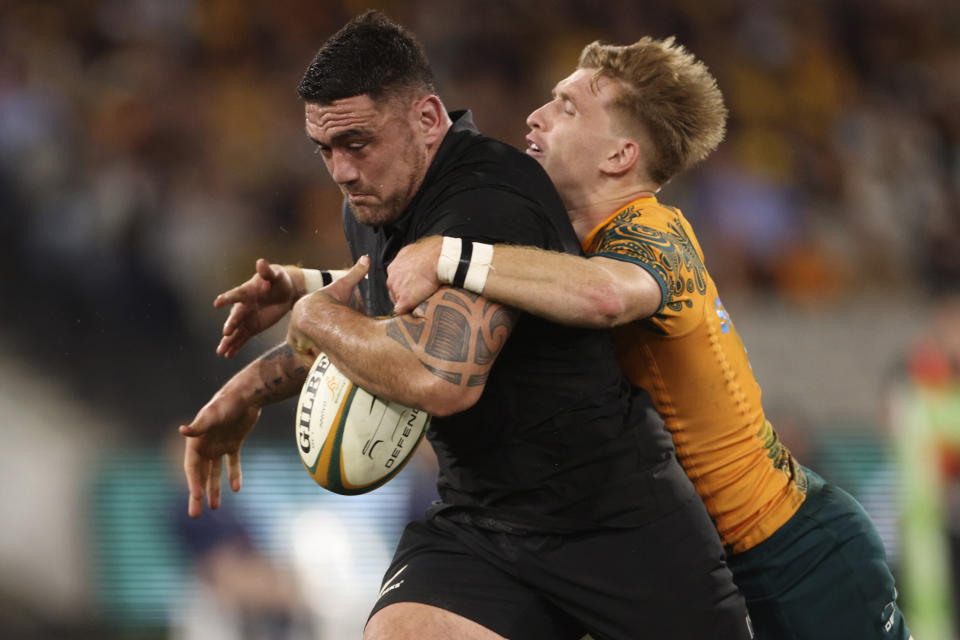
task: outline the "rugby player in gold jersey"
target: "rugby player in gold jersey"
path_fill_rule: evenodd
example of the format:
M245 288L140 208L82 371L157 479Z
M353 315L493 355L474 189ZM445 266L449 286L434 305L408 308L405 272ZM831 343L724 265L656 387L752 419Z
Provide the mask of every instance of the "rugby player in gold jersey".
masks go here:
M910 635L896 602L897 594L877 530L862 507L848 494L799 464L782 444L764 414L760 392L740 338L710 276L694 232L680 211L656 200L661 185L706 157L724 137L726 110L715 80L706 67L672 39L644 38L630 46L587 45L576 70L556 85L552 99L528 116L527 153L539 161L558 188L587 258L515 246L481 244L455 238L430 237L402 250L389 268L389 285L398 313L411 309L443 283L463 287L494 300L560 323L614 329L620 365L635 384L647 388L673 437L677 453L714 520L727 550L735 579L746 599L758 638L810 640L907 639Z

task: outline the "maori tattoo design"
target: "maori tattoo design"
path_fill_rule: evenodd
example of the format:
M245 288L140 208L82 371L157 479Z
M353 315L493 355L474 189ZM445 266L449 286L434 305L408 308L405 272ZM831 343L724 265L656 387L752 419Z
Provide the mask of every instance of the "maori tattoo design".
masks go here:
M459 386L479 386L485 384L490 365L499 353L515 324L519 314L513 309L490 302L464 290L451 288L442 290L425 302L411 316L399 316L386 324L386 335L417 355L422 365L435 376Z

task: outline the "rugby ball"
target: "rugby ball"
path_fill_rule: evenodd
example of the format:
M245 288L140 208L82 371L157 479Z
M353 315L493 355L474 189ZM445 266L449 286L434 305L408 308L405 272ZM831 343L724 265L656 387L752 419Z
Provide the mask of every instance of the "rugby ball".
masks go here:
M430 417L425 411L382 399L359 387L341 373L325 354L321 353L312 366L300 394L296 415L296 440L301 459L311 477L321 486L337 494L350 495L366 493L384 484L399 472L412 455L429 425Z

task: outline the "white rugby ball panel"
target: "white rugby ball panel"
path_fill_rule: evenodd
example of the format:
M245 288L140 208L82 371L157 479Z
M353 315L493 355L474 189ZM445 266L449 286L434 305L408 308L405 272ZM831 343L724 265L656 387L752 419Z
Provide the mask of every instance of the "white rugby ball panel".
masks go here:
M297 408L296 430L298 450L308 472L317 483L333 492L349 495L364 493L379 487L399 472L412 455L429 425L430 416L424 411L381 399L354 384L331 363L325 354L320 354L314 363L303 386Z
M325 354L320 354L315 361L301 390L297 410L297 442L302 461L311 473L315 471L319 456L342 404L344 395L348 393L351 383L337 371ZM331 366L335 369L332 375L325 377Z

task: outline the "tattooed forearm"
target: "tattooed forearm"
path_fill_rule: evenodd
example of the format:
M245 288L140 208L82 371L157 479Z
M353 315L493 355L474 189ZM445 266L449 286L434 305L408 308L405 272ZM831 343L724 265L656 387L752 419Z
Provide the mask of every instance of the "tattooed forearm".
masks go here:
M481 386L486 383L489 367L498 355L517 320L519 314L511 309L488 301L474 294L458 289L446 289L429 304L418 308L414 316L400 316L387 323L386 335L405 348L417 354L422 365L434 375L456 385Z
M259 358L263 361L270 361L282 358L292 358L294 353L291 346L287 343L283 343L269 351Z
M302 383L308 373L308 368L287 343L283 343L260 357L255 363L260 384L256 385L253 391L256 398L266 403L275 402L290 397Z

